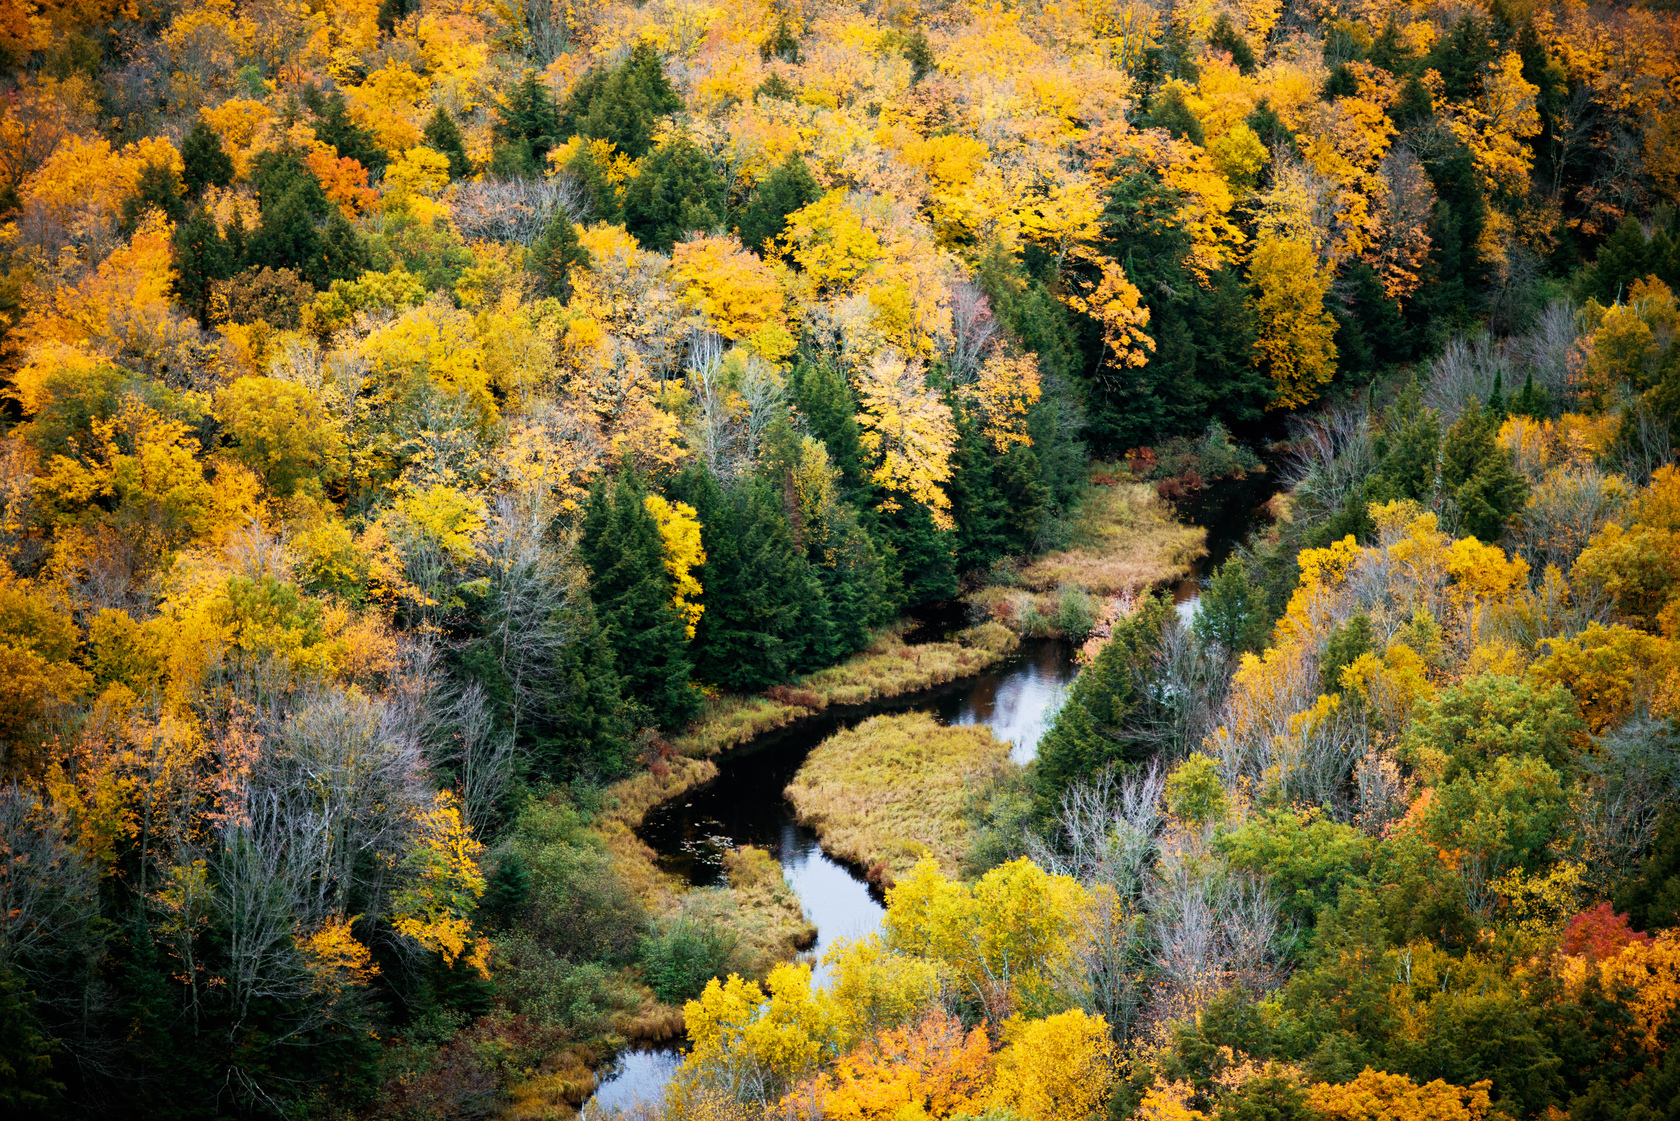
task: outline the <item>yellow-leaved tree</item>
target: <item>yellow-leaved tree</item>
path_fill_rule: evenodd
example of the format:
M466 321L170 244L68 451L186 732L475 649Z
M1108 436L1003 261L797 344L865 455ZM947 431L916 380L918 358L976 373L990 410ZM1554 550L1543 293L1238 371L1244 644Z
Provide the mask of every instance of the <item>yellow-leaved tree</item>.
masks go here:
M857 375L856 387L863 410L858 416L863 447L875 458L874 481L889 491L906 494L926 508L938 527L953 528L949 499L941 486L951 478L950 457L957 438L950 410L937 392L925 384L919 363L908 361L897 351L889 349L877 354L871 364Z
M1256 352L1273 380L1273 408L1298 408L1313 401L1335 374L1337 353L1333 338L1337 323L1323 305L1332 280L1329 270L1322 267L1311 245L1302 239L1262 236L1253 254L1250 277L1255 290L1252 303L1257 325Z
M453 793L441 790L417 819L417 839L406 860L407 884L394 898L393 928L428 950L439 953L447 964L463 959L488 979L489 940L474 936L470 916L487 883L477 861L485 851L462 816L459 802Z
M1054 1121L1090 1117L1102 1111L1115 1077L1115 1049L1106 1020L1075 1009L1042 1019L1008 1022L1004 1026L1005 1045L996 1056L996 1074L990 1096L992 1104L1010 1110L1031 1121Z
M662 540L665 567L672 581L674 605L685 620L687 636L692 639L705 607L696 601L703 590L692 570L706 563L706 555L702 547L701 528L695 508L684 502L672 502L657 494L649 494L644 497L645 508L658 525Z

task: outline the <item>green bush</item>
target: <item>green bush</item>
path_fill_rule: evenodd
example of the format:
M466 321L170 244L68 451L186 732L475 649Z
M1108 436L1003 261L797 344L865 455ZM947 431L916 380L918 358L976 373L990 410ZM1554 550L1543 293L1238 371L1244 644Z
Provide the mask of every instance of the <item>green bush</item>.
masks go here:
M675 1004L697 997L710 979L729 973L738 945L738 935L724 926L680 916L658 926L640 941L640 960L649 986L662 1001Z

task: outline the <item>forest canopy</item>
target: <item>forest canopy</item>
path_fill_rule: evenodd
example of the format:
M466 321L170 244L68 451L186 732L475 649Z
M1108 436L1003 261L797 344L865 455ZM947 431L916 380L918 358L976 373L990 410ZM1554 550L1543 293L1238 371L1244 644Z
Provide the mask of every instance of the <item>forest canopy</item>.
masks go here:
M1680 18L1664 0L1072 0L1068 1L34 0L0 9L0 1105L21 1115L482 1117L570 1110L612 1048L688 1028L671 1116L900 1117L1226 1119L1673 1117L1680 849L1680 475ZM832 992L788 962L806 923L762 852L733 853L725 891L681 894L659 878L624 814L699 775L697 719L822 707L810 681L887 651L905 613L963 595L976 615L942 656L971 673L1028 635L1090 639L1083 669L1029 769L970 791L964 880L904 857L881 937L838 948ZM1210 574L1188 624L1147 587L1097 589L1059 578L1024 612L1020 561L1085 548L1095 510L1137 529L1126 486L1166 500L1269 469L1288 484L1271 525Z

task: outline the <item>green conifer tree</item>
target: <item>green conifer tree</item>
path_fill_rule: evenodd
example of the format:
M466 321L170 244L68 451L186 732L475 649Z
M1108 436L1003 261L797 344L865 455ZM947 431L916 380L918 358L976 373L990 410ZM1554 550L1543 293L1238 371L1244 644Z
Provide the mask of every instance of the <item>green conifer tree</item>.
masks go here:
M821 196L821 190L804 159L797 153L791 153L759 182L751 200L741 214L738 223L738 232L744 244L766 252L785 228L787 216L815 201Z
M659 119L682 108L683 103L664 74L662 61L656 47L642 39L619 67L592 69L579 80L567 100L562 117L562 135L576 134L613 143L618 151L639 159L648 153Z
M324 259L322 240L310 208L307 188L299 182L275 203L264 209L259 225L250 237L246 255L249 264L265 266L276 269L288 268L313 281L322 271Z
M317 100L314 107L318 115L314 126L317 139L323 143L333 147L339 157L357 160L373 177L382 174L389 163L389 154L379 143L376 134L371 130L358 124L351 118L342 92L335 90L330 94Z
M182 175L185 190L196 200L208 186L226 187L233 181L234 169L231 158L224 150L219 135L200 117L185 137L181 151L184 168Z
M425 145L447 157L449 161L449 174L452 181L472 176L472 165L465 148L464 137L456 121L440 104L429 119L422 134Z
M1229 559L1217 568L1208 586L1200 596L1192 626L1194 633L1204 643L1217 643L1231 655L1258 651L1264 644L1268 627L1264 592L1250 580L1246 562L1238 555Z
M185 188L181 175L171 166L161 163L148 163L143 168L136 185L135 191L124 199L121 211L121 228L125 235L134 232L145 213L156 208L172 223L178 223L186 214Z
M1146 741L1127 728L1127 720L1142 701L1153 671L1154 656L1173 605L1165 596L1149 595L1115 625L1111 636L1091 664L1077 678L1055 720L1040 742L1032 774L1035 817L1045 822L1055 814L1063 793L1076 781L1093 779L1107 767L1131 764L1149 747Z
M592 492L583 525L581 552L591 571L591 594L628 694L648 710L651 720L666 731L681 728L699 709L699 693L689 685L690 668L685 623L673 605L670 580L664 564L663 545L658 526L644 506L645 485L626 462L610 489L602 478Z
M571 292L570 274L574 268L587 267L590 263L590 254L579 242L576 228L563 211L556 211L543 235L532 246L528 265L539 281L543 293L563 301L569 300Z
M721 223L724 187L709 158L691 141L680 135L664 142L644 160L636 177L627 185L624 202L624 224L644 247L669 253L676 240L691 231L709 231Z
M560 114L544 83L540 79L537 71L528 69L498 109L493 129L498 148L492 168L500 174L529 176L539 174L545 169L547 153L560 139Z
M173 241L176 273L175 290L178 297L192 312L203 326L208 326L210 303L214 282L233 276L234 260L232 251L206 208L200 205L176 229Z
M1441 484L1456 502L1459 530L1491 543L1499 540L1511 515L1525 504L1529 485L1513 466L1510 454L1495 439L1500 420L1473 403L1447 433L1442 445Z

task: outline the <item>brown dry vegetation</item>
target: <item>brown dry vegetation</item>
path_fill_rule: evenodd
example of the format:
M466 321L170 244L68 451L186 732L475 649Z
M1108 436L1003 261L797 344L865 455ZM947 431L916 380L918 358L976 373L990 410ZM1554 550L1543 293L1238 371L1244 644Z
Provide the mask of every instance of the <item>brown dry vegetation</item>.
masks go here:
M1184 576L1191 562L1205 551L1206 529L1177 522L1168 506L1149 484L1090 485L1082 498L1069 549L1044 556L1019 570L1022 586L1040 591L1074 583L1099 596L1112 596L1126 590L1153 586Z
M1069 596L1087 592L1098 600L1182 579L1192 562L1205 552L1206 529L1177 522L1168 504L1148 484L1110 481L1126 472L1099 464L1092 467L1092 482L1083 495L1072 531L1070 547L1021 565L1003 565L994 571L994 582L968 597L996 620L1015 631L1032 634L1058 633L1069 629L1069 621L1086 618L1089 612L1065 603Z
M831 704L864 704L930 688L983 672L1015 650L1019 639L1004 626L992 621L960 632L953 641L907 645L901 639L909 624L903 622L880 633L870 647L844 662L757 696L722 695L709 700L703 715L674 745L683 755L699 758L710 756L824 709Z
M926 853L935 857L948 874L955 875L968 838L963 812L968 788L975 780L1014 766L1008 759L1009 747L984 726L942 727L927 713L878 716L826 740L812 752L786 791L803 821L816 829L825 852L868 868L872 877L888 885Z

